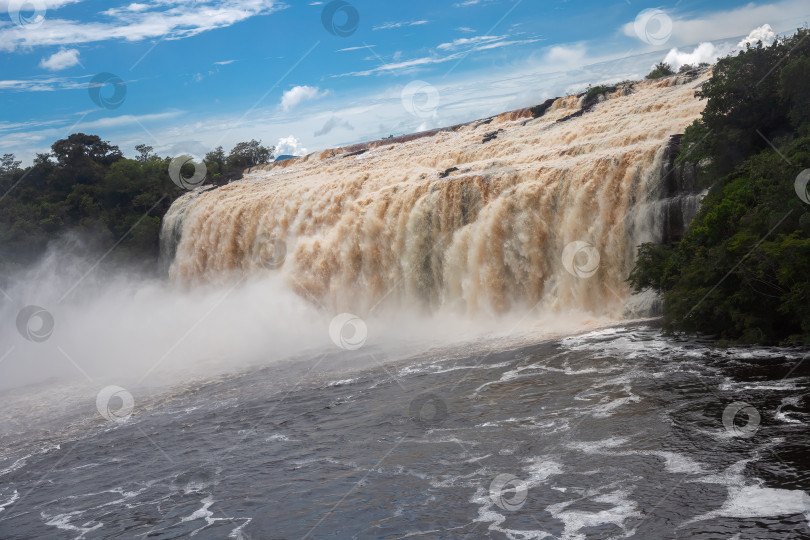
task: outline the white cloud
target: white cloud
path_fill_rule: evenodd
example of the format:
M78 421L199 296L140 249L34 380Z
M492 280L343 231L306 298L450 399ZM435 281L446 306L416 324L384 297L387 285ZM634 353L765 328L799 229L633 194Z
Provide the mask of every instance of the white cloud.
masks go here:
M183 114L179 111L168 111L168 112L139 115L124 115L113 117L106 117L91 121L76 124L73 129L74 132L85 130L119 127L126 126L138 126L139 130L143 123L175 118Z
M76 78L56 77L40 77L24 80L0 80L0 91L48 91L65 90L86 89L88 84L86 81L80 82L76 79L89 78L85 76Z
M409 26L417 26L426 24L430 21L424 20L417 20L419 21L396 22L390 22L373 28L374 31L381 30L392 29Z
M341 77L346 76L367 76L388 71L389 73L413 71L417 68L435 64L439 64L455 60L464 58L471 53L486 50L514 45L534 43L541 40L537 39L527 39L525 40L507 40L481 43L473 46L462 51L453 52L445 56L433 55L410 60L389 62L378 67L363 71L346 73L337 76ZM444 44L443 50L448 51L453 48L453 43ZM465 41L463 39L455 41Z
M54 10L59 8L65 5L81 2L83 0L38 0L36 7L44 7L49 10ZM3 12L7 12L8 8L9 8L10 0L0 0L0 8ZM29 10L33 4L29 4Z
M748 36L743 39L737 46L744 49L748 45L754 46L757 42L762 41L765 46L769 46L776 40L776 35L772 28L769 24L765 24L751 31Z
M299 140L295 136L291 135L287 137L280 138L276 145L275 155L280 156L285 155L302 156L307 154L308 150L302 146Z
M79 51L76 49L63 49L47 58L41 58L40 67L53 71L56 71L69 68L79 64Z
M321 98L327 95L328 91L321 92L318 87L302 86L297 86L284 92L282 97L281 104L284 111L288 111L305 101Z
M336 50L336 52L343 52L360 50L373 48L377 45L365 45L361 46L354 46Z
M472 45L483 43L488 43L504 39L507 36L477 36L470 38L460 38L453 41L454 42L440 44L437 48L441 50L450 50Z
M226 61L222 61L214 62L215 65L228 65L238 61L236 60L228 60Z
M226 0L221 2L213 0L198 0L190 4L182 0L155 0L147 4L131 4L125 7L109 9L101 13L112 20L103 22L64 20L46 14L46 23L36 28L7 24L0 27L0 50L10 51L38 46L69 45L119 39L130 41L137 41L164 36L169 40L180 39L196 35L214 29L227 27L255 16L272 13L287 7L276 0ZM61 0L62 5L69 2Z
M581 44L561 45L553 46L548 49L544 58L544 63L550 66L557 67L575 67L582 63L586 58L587 52L586 45Z
M705 42L696 47L692 53L682 52L675 48L671 49L663 61L668 64L676 71L682 66L687 64L695 66L703 62L709 63L713 63L719 58L726 54L711 43Z
M482 4L487 4L492 2L495 0L465 0L454 4L453 7L467 7Z
M717 11L693 16L683 15L679 16L671 12L667 12L673 23L671 35L664 46L692 45L696 43L744 36L753 28L760 27L764 21L772 21L775 33L793 31L807 20L808 12L807 0L783 0L778 2L759 4L749 3L731 10ZM623 33L641 44L634 29L634 20L622 26Z

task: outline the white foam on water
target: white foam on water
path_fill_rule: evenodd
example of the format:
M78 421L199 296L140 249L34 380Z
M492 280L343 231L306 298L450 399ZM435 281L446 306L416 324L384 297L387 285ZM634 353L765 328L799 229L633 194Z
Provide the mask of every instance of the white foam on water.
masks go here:
M346 379L329 382L326 386L329 387L344 386L356 383L356 382L360 381L360 378L349 378L351 379Z
M567 443L567 447L587 453L594 454L602 453L606 449L613 449L624 445L628 443L630 439L612 436L608 438L596 441L578 441ZM616 453L612 451L611 453Z
M200 502L204 505L202 507L194 512L190 515L181 519L181 523L202 519L206 521L208 525L212 524L214 522L212 519L213 513L208 509L214 504L215 500L209 495ZM194 535L197 531L191 534Z
M606 418L612 416L618 408L619 408L630 403L636 403L641 400L640 396L630 393L630 396L619 398L602 403L593 408L591 415L596 418Z
M25 456L18 459L8 467L0 470L0 477L14 471L26 465L28 458L35 454L30 454Z
M449 476L446 478L441 478L431 475L427 475L431 487L438 488L457 487L455 486L470 487L479 486L481 478L489 476L491 471L485 467L484 468L480 468L468 474Z
M11 505L16 502L19 498L19 494L17 490L15 488L14 492L8 500L4 501L0 501L0 512L2 512L6 507Z
M471 503L479 505L477 517L472 521L477 522L490 523L488 530L501 533L511 540L540 540L545 538L554 537L549 532L541 530L517 530L504 528L500 526L506 521L507 517L495 509L495 505L491 498L489 490L479 486L470 499Z
M228 538L232 538L236 540L243 540L247 537L243 534L243 530L246 526L252 522L252 518L241 518L245 520L242 524L238 526L229 533Z
M60 530L80 533L76 540L83 538L88 534L104 526L103 522L97 522L89 521L80 526L72 525L71 520L75 517L79 517L84 512L80 511L68 512L70 513L58 514L50 517L43 512L41 516L47 526L55 527Z
M529 488L543 484L549 478L553 476L562 474L564 471L564 466L557 461L542 457L538 457L523 460L529 464L522 468L529 475L523 480Z
M776 419L786 423L799 424L804 424L801 420L790 417L789 414L797 414L795 413L787 412L782 412L783 407L787 405L798 407L803 396L795 396L793 397L789 397L783 398L774 415Z
M27 460L32 457L46 454L54 450L61 450L61 444L49 444L44 446L37 451L28 454L16 460L9 466L3 469L0 469L0 477L24 467L27 464Z
M805 491L762 487L754 485L748 486L730 486L727 499L720 508L698 516L687 521L683 525L718 517L739 518L760 518L802 514L806 515L810 514L810 497Z
M638 510L638 504L630 498L629 490L620 489L612 492L590 498L591 501L614 505L610 508L596 512L591 512L566 509L578 500L549 505L546 509L551 515L564 523L564 528L561 539L570 540L582 540L586 538L586 534L578 532L584 528L593 527L612 523L628 533L625 523L628 519L643 517Z
M728 378L720 385L720 389L726 391L787 391L798 390L802 388L801 383L806 382L807 377L800 377L786 380L776 381L766 381L758 383L754 383L743 381L733 381Z
M660 457L665 461L664 466L666 471L675 474L705 474L705 469L703 465L687 455L668 451L643 451L639 454L646 455L654 455Z

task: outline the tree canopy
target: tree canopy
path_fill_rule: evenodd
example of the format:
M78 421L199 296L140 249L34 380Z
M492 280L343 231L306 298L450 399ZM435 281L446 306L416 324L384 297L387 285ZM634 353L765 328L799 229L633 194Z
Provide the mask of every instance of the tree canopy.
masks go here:
M701 118L685 131L680 158L681 166L706 165L699 180L711 188L683 240L673 245L642 245L629 281L637 291L651 288L663 293L665 323L668 329L709 334L725 340L744 342L810 342L810 206L796 194L797 176L810 167L810 44L807 29L801 29L794 35L766 47L761 43L719 61L710 80L697 93L708 101Z
M143 144L136 145L136 159L126 159L119 148L95 135L76 133L57 141L51 147L51 152L38 154L31 166L23 168L13 154L3 154L0 163L0 267L5 275L12 269L28 264L43 254L49 243L69 231L77 231L95 238L101 249L108 249L117 243L115 257L155 262L158 255L160 222L173 200L185 192L171 180L168 171L172 158L157 156L153 147ZM274 149L262 146L260 141L239 142L228 155L220 147L206 155L207 183L221 184L240 178L246 167L270 161Z

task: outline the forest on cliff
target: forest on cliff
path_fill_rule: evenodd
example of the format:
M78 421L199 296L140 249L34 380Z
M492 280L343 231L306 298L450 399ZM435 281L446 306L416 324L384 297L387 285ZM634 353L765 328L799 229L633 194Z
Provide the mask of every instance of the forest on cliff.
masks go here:
M173 158L157 156L148 145L136 145L138 156L134 159L126 159L118 147L93 135L77 133L55 142L51 147L51 152L38 154L31 166L23 168L13 154L2 154L0 165L0 275L6 275L33 262L43 255L51 242L64 242L81 237L88 248L102 253L115 246L115 257L129 262L138 261L141 266L154 266L158 256L158 242L161 220L173 201L185 191L167 172ZM217 185L241 178L244 168L271 161L275 148L262 146L260 141L239 142L227 155L221 146L205 155L206 182ZM193 175L193 164L185 164L181 170L184 179Z
M665 325L671 330L701 333L726 341L756 343L810 343L810 199L807 191L810 163L810 42L808 29L799 29L796 34L766 47L761 43L718 61L712 77L697 93L708 101L701 118L686 129L679 158L680 166L694 167L700 184L709 189L699 212L681 241L667 245L640 245L637 263L629 279L636 292L652 288L663 294Z

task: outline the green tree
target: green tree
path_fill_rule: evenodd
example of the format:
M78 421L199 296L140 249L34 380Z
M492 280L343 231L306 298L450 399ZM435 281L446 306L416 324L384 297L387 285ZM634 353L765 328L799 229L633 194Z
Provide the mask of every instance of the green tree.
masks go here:
M138 152L138 156L135 158L142 164L148 161L157 157L153 152L154 148L150 146L144 144L140 144L135 146L135 150Z
M275 147L265 147L261 145L261 141L253 140L247 142L240 142L234 146L227 158L227 164L230 169L244 169L261 164L268 163L273 157Z
M647 80L657 79L672 75L675 73L672 68L669 64L664 62L659 62L653 69L646 77Z
M788 62L781 71L779 78L779 93L788 110L788 115L794 127L798 127L804 124L810 123L810 86L810 57L800 57Z
M227 164L226 166L227 159L222 146L218 146L215 150L211 151L206 154L204 159L208 172L210 178L215 182L224 176L227 172Z
M678 161L684 166L705 161L714 163L709 172L710 190L683 240L671 246L642 245L629 281L637 292L649 288L663 292L665 323L669 329L710 334L726 340L746 342L810 342L810 220L810 208L795 192L795 180L801 171L810 167L810 94L807 87L810 64L810 48L807 29L800 29L796 35L765 48L761 43L718 62L712 78L697 93L708 100L701 118L686 129Z
M19 170L19 166L22 162L15 160L14 154L4 154L0 160L0 174L9 175L14 173Z

